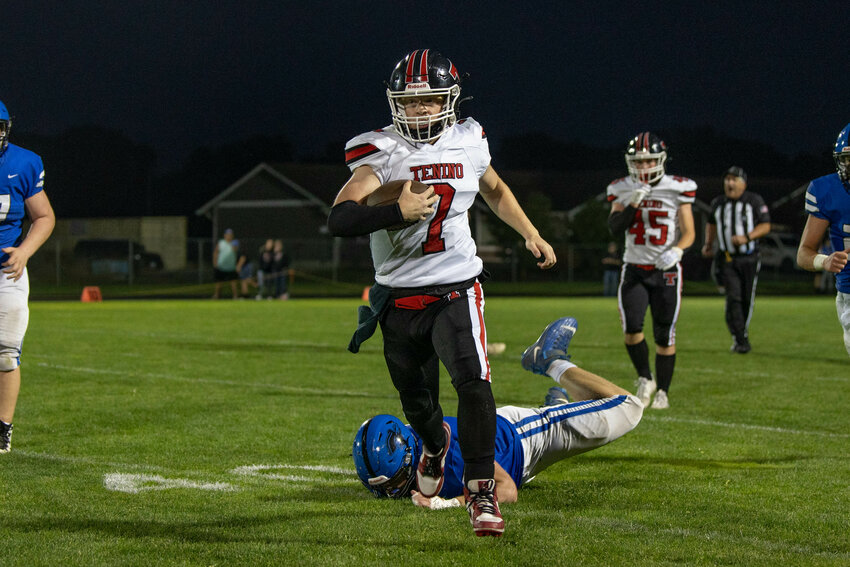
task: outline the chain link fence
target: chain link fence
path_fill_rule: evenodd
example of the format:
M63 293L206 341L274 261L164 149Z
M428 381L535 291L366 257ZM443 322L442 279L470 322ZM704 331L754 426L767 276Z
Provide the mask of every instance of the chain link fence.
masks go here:
M28 268L32 287L36 295L41 290L55 291L54 295L70 294L84 286L109 286L130 290L141 288L161 296L208 296L213 282L212 256L215 244L210 238L189 238L179 244L181 259L165 261L162 251L148 250L133 240L105 239L77 242L73 245L58 238L52 238L29 261ZM290 258L289 277L303 292L321 294L337 288L350 293L374 281L368 237L346 239L320 238L284 240L284 249ZM554 243L559 262L554 270L542 271L538 269L532 256L519 242L515 247L480 246L479 252L493 281L505 283L542 283L598 282L601 291L604 267L601 259L607 255L608 242L595 244ZM685 279L695 281L711 281L711 260L700 257L698 246L694 246L684 255L683 264ZM762 270L760 278L764 281L793 286L813 278L812 273L770 267ZM240 243L240 254L245 254L247 265L241 276L256 280L260 251L265 239L242 239Z

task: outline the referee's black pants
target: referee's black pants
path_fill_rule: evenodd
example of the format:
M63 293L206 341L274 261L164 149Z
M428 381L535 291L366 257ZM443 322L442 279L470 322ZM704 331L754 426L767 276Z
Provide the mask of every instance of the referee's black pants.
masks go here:
M722 276L726 297L725 316L728 329L738 343L744 343L748 338L748 329L753 309L758 274L760 269L760 259L757 253L749 255L721 257L722 267Z

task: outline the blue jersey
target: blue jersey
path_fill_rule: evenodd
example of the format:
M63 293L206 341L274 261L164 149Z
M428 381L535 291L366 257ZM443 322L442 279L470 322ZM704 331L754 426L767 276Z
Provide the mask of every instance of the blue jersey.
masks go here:
M850 248L850 186L842 182L837 173L814 179L807 188L805 208L806 212L815 217L826 220L830 223L829 232L830 243L835 251L842 251ZM840 273L836 274L836 288L843 293L850 293L850 263L848 263Z
M41 158L35 153L10 143L5 151L0 157L0 249L7 247L17 247L23 239L22 230L22 222L26 213L24 203L27 199L43 190L44 176L44 170ZM8 259L8 254L0 252L0 264Z
M497 427L495 443L495 460L511 477L518 488L522 483L524 459L523 447L516 429L512 423L501 415L497 415ZM452 439L446 459L444 472L445 480L439 496L447 499L463 495L463 479L464 463L458 438L457 419L453 417L444 417L444 421L450 426L452 433ZM417 441L416 463L421 452L421 441L417 434L408 426Z

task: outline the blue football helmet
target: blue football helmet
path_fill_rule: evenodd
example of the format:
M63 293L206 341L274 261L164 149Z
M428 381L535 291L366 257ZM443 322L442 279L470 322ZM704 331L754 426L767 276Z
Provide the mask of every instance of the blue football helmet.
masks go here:
M416 480L414 467L416 452L416 439L410 430L397 418L391 415L382 414L366 420L361 426L355 436L352 454L358 476L365 487L377 497L402 498L409 495Z
M8 145L8 138L12 122L7 109L4 104L0 100L0 154L3 153Z
M838 134L833 151L833 155L838 175L843 182L850 180L850 123Z
M455 66L450 60L434 50L426 49L411 52L398 62L391 74L386 93L392 113L393 123L398 134L410 142L432 142L438 138L457 121L457 106L459 102L461 78ZM427 116L407 116L405 105L420 97L441 98L443 107L438 114Z

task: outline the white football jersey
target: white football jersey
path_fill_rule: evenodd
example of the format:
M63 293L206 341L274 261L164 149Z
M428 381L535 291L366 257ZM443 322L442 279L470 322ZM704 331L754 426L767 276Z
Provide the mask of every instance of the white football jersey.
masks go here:
M467 213L479 191L479 181L490 164L489 146L483 129L474 119L467 118L453 125L433 144L411 144L399 136L391 126L362 134L349 141L346 146L346 163L352 171L363 165L370 166L382 184L396 179L412 179L431 185L439 197L434 214L410 227L395 231L379 230L369 236L377 283L390 287L420 287L465 281L482 273L483 263L476 255L477 249L471 234Z
M654 265L662 253L675 245L677 241L678 219L678 210L680 205L694 203L697 186L693 180L684 177L665 175L656 185L651 186L651 193L642 201L632 224L626 232L625 249L623 261L627 263L649 265ZM607 188L607 198L609 202L617 202L627 207L633 191L643 185L628 177L613 181Z

